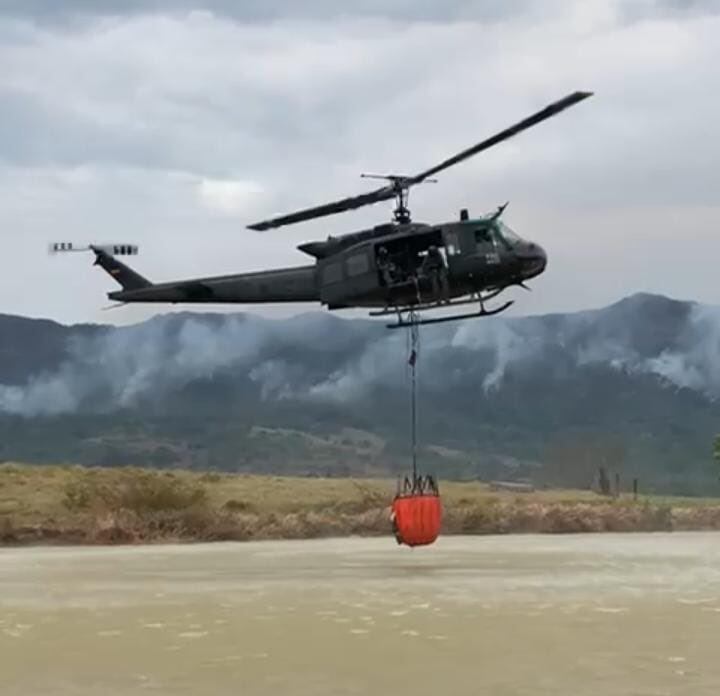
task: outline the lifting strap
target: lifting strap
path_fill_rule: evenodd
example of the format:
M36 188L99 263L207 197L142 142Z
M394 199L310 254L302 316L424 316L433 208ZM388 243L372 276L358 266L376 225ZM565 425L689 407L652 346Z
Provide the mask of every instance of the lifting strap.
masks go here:
M398 480L398 490L393 502L391 519L397 544L405 544L411 547L430 544L436 540L441 526L442 510L437 483L432 476L423 477L418 474L417 459L418 418L417 399L417 367L420 349L419 317L417 312L411 311L409 316L407 353L411 382L411 434L412 456L412 480L406 476L402 483Z
M418 480L417 467L417 365L419 356L420 344L419 326L418 323L419 315L412 309L409 318L408 337L409 341L408 356L408 363L410 367L411 375L411 434L412 456L412 473L414 482Z

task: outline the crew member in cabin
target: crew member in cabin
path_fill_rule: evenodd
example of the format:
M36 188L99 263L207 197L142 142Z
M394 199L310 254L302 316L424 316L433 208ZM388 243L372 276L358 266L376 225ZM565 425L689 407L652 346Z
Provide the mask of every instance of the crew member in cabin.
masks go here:
M396 271L395 265L390 258L387 250L384 246L380 246L377 252L377 266L380 271L383 282L387 288L394 284L394 278Z
M433 296L438 303L444 302L445 303L449 302L448 270L444 258L436 245L431 245L423 262L422 267L422 273L431 279Z

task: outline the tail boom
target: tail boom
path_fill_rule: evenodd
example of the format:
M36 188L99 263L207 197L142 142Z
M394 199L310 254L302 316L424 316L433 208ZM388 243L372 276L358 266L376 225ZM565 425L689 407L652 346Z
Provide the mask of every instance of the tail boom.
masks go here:
M153 283L117 259L117 255L136 255L139 249L133 245L98 245L78 246L71 243L58 243L50 245L50 253L92 251L95 256L94 265L98 265L120 285L122 289L107 293L108 299L123 303L230 303L245 304L315 302L320 301L316 267L310 266L283 268L259 272L182 280L163 283Z
M108 293L108 298L117 301L131 303L226 303L249 304L307 302L319 301L319 296L314 265L261 272L204 278L155 284L145 287Z

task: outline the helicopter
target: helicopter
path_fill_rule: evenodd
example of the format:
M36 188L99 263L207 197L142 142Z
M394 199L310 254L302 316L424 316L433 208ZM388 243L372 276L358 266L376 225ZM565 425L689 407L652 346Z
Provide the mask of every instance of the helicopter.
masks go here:
M437 180L430 177L531 127L592 96L592 92L576 91L504 130L422 172L411 176L366 174L361 177L386 180L384 185L368 192L248 225L248 230L263 231L339 213L395 198L393 220L370 228L299 245L298 249L315 260L311 265L159 283L154 284L116 258L139 253L136 244L93 244L78 247L70 243L51 243L50 253L90 251L95 255L94 265L100 265L122 288L107 294L108 298L123 305L127 303L299 303L318 302L329 310L368 308L370 316L397 316L387 327L394 328L491 316L510 308L512 300L490 309L484 305L510 287L528 288L525 282L545 272L548 255L538 243L521 238L501 219L507 202L491 214L472 217L464 207L456 220L432 224L413 221L408 206L409 190L416 185ZM422 312L439 308L464 306L478 304L474 311L425 318Z

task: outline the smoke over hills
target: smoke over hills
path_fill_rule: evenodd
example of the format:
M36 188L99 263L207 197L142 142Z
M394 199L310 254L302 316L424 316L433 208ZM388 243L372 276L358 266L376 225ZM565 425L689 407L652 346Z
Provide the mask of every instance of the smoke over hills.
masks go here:
M402 451L407 434L408 375L406 335L370 321L348 321L320 312L277 322L245 315L187 314L163 315L133 327L71 326L0 316L0 421L6 428L0 457L33 454L38 458L56 458L97 459L98 443L114 432L116 456L131 430L182 455L184 464L237 467L237 454L224 463L217 448L249 450L248 437L260 426L329 436L349 427L384 438L387 461ZM458 452L473 472L483 471L482 460L542 463L549 447L589 437L622 439L625 467L643 471L705 469L719 413L715 402L720 394L720 309L648 295L635 295L603 309L572 314L508 319L503 317L422 328L419 366L422 432L426 443ZM49 439L44 455L26 441L42 431ZM84 431L77 438L56 437L64 422ZM243 466L265 467L257 451ZM186 433L187 429L214 431L214 437ZM187 454L187 441L195 439L196 454ZM86 445L91 439L95 444L90 455ZM333 469L330 454L323 466Z

